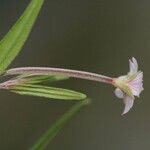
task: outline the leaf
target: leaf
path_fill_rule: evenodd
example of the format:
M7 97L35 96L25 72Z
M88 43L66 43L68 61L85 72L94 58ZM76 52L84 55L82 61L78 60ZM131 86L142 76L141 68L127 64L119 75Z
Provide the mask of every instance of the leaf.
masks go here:
M26 83L30 84L34 84L46 82L48 81L49 82L53 82L58 81L65 80L69 79L69 77L54 75L34 75L30 74L32 75L28 74L30 75L20 75L14 78L17 79L22 79L20 78L25 79L26 79Z
M59 88L50 87L37 85L23 84L25 85L17 85L10 87L10 89L11 91L22 95L26 95L37 96L41 97L57 99L68 100L81 100L86 98L86 95L81 93L70 90Z
M48 81L49 82L59 81L69 79L69 77L54 75L49 76L51 75L37 75L30 77L30 81L28 83L32 84L30 83L35 84Z
M79 112L82 107L88 104L89 104L89 99L84 99L86 100L82 101L79 102L75 105L69 110L62 115L57 121L53 123L51 127L42 135L36 143L32 146L30 150L44 150L46 147L54 138L61 130L64 126L64 125L70 121L70 119L72 119L75 114Z
M5 36L0 42L0 69L1 73L7 68L17 55L22 48L24 44L27 39L29 34L31 31L33 25L37 17L42 5L44 1L45 0L32 0L22 15L15 24Z

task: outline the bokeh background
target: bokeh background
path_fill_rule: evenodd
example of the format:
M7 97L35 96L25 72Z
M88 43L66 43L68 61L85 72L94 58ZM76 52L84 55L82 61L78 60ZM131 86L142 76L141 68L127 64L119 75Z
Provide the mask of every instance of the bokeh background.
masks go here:
M108 85L77 79L72 79L53 84L54 86L68 88L87 93L92 99L92 104L81 110L65 127L62 131L47 148L53 150L127 150L150 150L150 95L149 89L150 77L150 8L150 1L121 0L46 0L41 12L29 38L20 54L15 60L10 67L33 66L41 66L58 67L82 70L94 72L115 77L128 73L128 59L134 56L138 60L140 68L144 71L144 87L145 89L140 98L135 101L134 108L125 116L120 115L123 108L123 103L114 96L114 88ZM71 107L76 102L57 101L41 98L17 95L6 91L0 91L0 150L27 150L48 128L60 115ZM3 37L21 14L30 0L0 0L0 38Z

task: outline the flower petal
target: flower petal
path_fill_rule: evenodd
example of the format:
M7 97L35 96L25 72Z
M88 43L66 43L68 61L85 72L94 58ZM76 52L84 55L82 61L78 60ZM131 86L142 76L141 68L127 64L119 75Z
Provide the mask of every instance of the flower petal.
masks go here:
M138 65L137 61L133 56L131 61L129 58L129 62L130 72L128 73L132 74L137 73L138 69Z
M137 71L138 71L138 65L137 60L133 57L132 56L132 61Z
M121 100L124 96L124 95L123 91L118 88L116 88L114 94L115 92L116 97L120 98Z
M139 72L135 78L135 79L132 80L128 83L131 89L132 89L133 95L138 96L139 96L139 95L143 89L143 72Z
M134 99L132 97L126 96L125 96L123 100L123 101L125 105L124 110L122 114L123 115L127 113L132 107L134 103Z

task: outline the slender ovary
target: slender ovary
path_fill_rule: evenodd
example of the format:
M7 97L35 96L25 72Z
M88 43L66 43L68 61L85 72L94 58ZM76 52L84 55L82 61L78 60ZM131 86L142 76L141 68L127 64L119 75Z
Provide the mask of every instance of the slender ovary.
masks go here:
M89 80L95 81L102 82L110 84L112 84L113 80L113 78L102 75L101 75L94 73L87 72L83 71L80 71L68 69L57 68L41 67L23 67L19 68L14 68L6 71L6 74L9 75L25 74L42 75L61 75L69 77L79 78Z

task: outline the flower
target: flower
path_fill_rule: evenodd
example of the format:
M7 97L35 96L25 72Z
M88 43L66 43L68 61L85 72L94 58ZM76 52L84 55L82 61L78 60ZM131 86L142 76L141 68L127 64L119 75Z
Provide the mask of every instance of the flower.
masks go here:
M139 71L138 70L138 65L137 61L133 56L132 60L129 60L129 64L130 70L128 74L114 79L113 81L113 85L116 87L115 94L118 98L123 99L123 102L125 106L123 111L122 115L126 114L132 107L134 103L135 97L136 95L138 98L143 89L143 72Z

